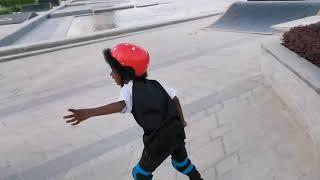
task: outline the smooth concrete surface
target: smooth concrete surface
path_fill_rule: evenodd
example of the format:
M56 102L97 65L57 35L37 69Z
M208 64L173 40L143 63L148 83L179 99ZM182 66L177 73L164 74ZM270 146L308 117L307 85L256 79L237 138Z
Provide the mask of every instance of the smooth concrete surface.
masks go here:
M0 152L3 156L0 160L0 179L22 179L26 180L45 179L51 180L124 179L131 179L131 169L138 162L142 149L141 131L130 114L118 114L94 118L75 127L65 124L62 116L67 114L67 108L82 108L99 106L118 99L119 89L110 77L110 70L101 53L103 49L124 41L140 44L149 50L151 57L151 64L149 70L149 77L178 90L178 96L182 104L188 125L186 129L187 137L186 141L190 159L194 162L206 180L315 180L319 177L318 152L315 145L304 129L297 125L296 121L302 121L290 109L267 82L261 70L260 60L270 57L261 50L261 43L270 37L256 34L244 34L204 30L215 18L208 18L155 29L141 33L86 45L19 59L19 60L0 63L0 115ZM154 173L154 179L179 180L186 180L187 178L173 170L169 158Z
M70 45L90 41L97 40L109 37L115 36L124 35L137 32L160 27L172 25L188 21L191 21L203 18L215 16L219 15L221 13L215 12L211 14L206 14L197 16L178 19L174 19L158 22L146 24L140 24L135 26L131 26L127 27L101 31L95 33L78 36L74 36L67 38L60 39L56 39L52 41L43 41L32 43L28 43L11 46L0 48L0 62L6 62L4 61L14 60L19 58L37 54L40 54L48 51L52 48L56 48L60 46Z
M251 1L249 2L237 2L232 5L219 20L208 27L210 29L219 30L234 31L252 33L272 33L270 26L310 16L316 15L320 8L320 1L273 1L255 2Z

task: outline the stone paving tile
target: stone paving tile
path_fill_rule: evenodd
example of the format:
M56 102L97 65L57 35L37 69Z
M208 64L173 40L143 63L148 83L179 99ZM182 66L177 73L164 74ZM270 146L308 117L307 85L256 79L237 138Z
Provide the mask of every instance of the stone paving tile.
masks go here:
M156 170L154 174L154 179L165 180L165 179L172 180L176 179L176 171L171 164L171 158L169 158L159 166Z
M252 103L250 107L251 113L244 116L236 111L233 111L239 115L237 119L234 118L236 125L232 127L237 127L240 131L230 132L236 134L232 137L237 137L237 139L229 142L235 142L241 144L238 150L239 156L240 164L234 168L232 170L228 176L242 180L271 179L287 180L296 179L308 179L303 175L308 174L311 179L316 177L317 171L319 167L315 161L314 157L316 157L315 148L312 144L310 138L305 135L298 126L294 125L294 121L290 120L290 115L286 107L272 91L268 88L258 88L253 91L252 96L247 96ZM225 106L225 110L229 107Z
M224 105L224 109L216 113L219 124L220 125L231 125L231 127L234 123L233 122L240 116L249 112L250 112L249 106L246 100L239 101L238 98L234 98L227 101L223 102Z
M224 159L217 163L216 168L217 176L221 177L222 176L230 171L239 164L239 159L237 154L232 154L230 155L225 157Z
M215 167L210 167L206 169L201 171L200 172L204 180L216 180L216 171Z
M224 134L222 138L222 142L225 152L225 153L229 154L230 153L236 152L240 148L241 144L241 140L242 140L240 136L232 131L231 131L228 133Z
M126 175L131 173L131 168L133 167L128 167L133 158L132 149L138 147L137 142L135 141L125 146L115 149L100 156L92 160L70 170L65 174L64 179L68 180L71 179L77 179L81 180L90 179L101 179L102 177L116 179L120 179ZM139 147L141 149L141 143Z
M190 138L186 140L186 146L187 150L191 152L195 152L199 149L211 142L213 140L208 136L201 136L201 137L190 139Z
M223 103L219 103L213 106L214 107L209 107L207 110L207 111L209 114L213 114L222 110L224 107Z
M193 139L202 136L208 136L209 132L218 127L218 124L214 114L207 114L205 111L200 117L201 119L195 119L194 121L196 120L196 122L194 122L193 121L194 117L192 115L192 119L190 119L192 125L186 127L185 130L187 134L187 139Z
M248 91L248 92L242 94L238 97L238 101L246 100L247 99L251 96L252 96L252 91Z
M271 92L273 92L271 88L270 87L263 86L256 88L251 91L252 95L252 96L249 97L249 101L255 105L259 107L259 105L261 105L265 103L266 101L270 101L270 98L279 100L279 98L275 96L276 95ZM275 102L277 102L276 100Z
M230 133L231 133L232 129L232 127L230 126L223 125L225 126L221 126L215 129L212 129L209 133L210 139L213 139L211 140L218 138L220 138L222 141L222 137L227 134Z
M193 160L195 163L199 168L200 169L205 169L211 166L223 158L224 154L224 153L221 142L219 139L217 139L213 141L209 143L208 143L197 150L190 153L194 155L194 160Z
M220 177L217 178L217 180L232 180L238 178L236 177L231 173L233 172L228 172L226 173Z

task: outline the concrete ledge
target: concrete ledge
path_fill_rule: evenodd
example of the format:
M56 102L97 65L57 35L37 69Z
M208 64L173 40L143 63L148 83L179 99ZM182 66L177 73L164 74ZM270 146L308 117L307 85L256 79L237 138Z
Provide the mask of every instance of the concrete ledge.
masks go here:
M64 11L62 9L62 12L56 11L58 12L51 13L49 17L52 18L62 17L67 16L73 16L83 14L93 13L93 9L88 7L89 8L85 8L81 9L81 8L77 10L67 11L68 10ZM102 7L100 8L94 9L95 12L114 11L117 10L133 8L135 6L131 4L123 4L121 5L113 6L111 5L106 7Z
M114 36L126 34L149 29L185 22L199 19L218 15L223 13L218 12L214 13L208 14L192 17L178 19L166 20L162 22L151 23L147 24L142 24L134 26L114 29L98 32L92 34L81 36L69 37L69 38L52 41L44 41L35 43L23 44L11 46L0 48L0 62L2 62L33 55L44 53L50 51L50 48L55 48L59 46L63 46L80 43L82 42L100 39ZM38 53L33 52L37 51Z
M38 4L22 5L21 8L21 12L36 12L47 11L51 9L53 8L51 7L53 7L51 3L40 3Z
M38 0L39 3L49 3L53 5L51 6L60 6L61 4L61 0Z
M93 2L87 3L89 2L84 3L82 2L78 2L76 3L71 3L65 6L66 7L80 6L92 4L97 4L97 2Z
M94 8L94 11L95 13L109 11L114 11L123 9L127 9L134 8L134 5L132 4L123 4L125 5L120 5L109 7L104 7Z
M89 1L91 2L87 1L83 2L84 1L75 1L66 5L66 7L71 7L78 6L89 5L102 4L107 2L105 1L98 1L94 0L96 1Z
M296 123L304 129L307 134L311 136L319 150L320 148L320 109L319 111L320 103L320 68L317 67L280 44L280 36L269 40L263 43L262 46L268 57L261 60L261 70L266 77L266 81L277 93L288 106L291 111L297 118Z
M7 46L11 45L12 43L21 37L26 33L28 32L40 24L47 19L48 15L46 14L44 15L40 15L34 18L24 22L21 27L17 29L17 30L6 36L1 39L0 40L0 47Z
M159 5L159 3L150 3L148 4L136 4L136 7L140 8L154 6Z
M275 30L280 32L284 32L288 31L292 28L298 26L303 26L312 24L320 22L320 15L314 15L316 16L311 16L304 18L292 21L271 26L271 28Z
M76 15L85 14L92 13L92 9L81 9L72 11L64 12L59 12L53 13L48 16L51 18L55 18L67 16L72 16Z
M303 81L307 84L315 91L320 94L320 68L319 68L297 54L283 46L281 44L280 38L276 38L266 43L262 43L262 48L265 50L275 58L280 62L278 63L280 63L291 71Z

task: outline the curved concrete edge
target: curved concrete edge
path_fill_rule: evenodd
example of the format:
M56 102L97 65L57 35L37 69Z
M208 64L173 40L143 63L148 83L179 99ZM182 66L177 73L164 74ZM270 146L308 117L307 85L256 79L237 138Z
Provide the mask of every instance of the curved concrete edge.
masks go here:
M129 36L140 33L142 32L133 32L133 33L108 37L86 41L81 42L77 43L70 44L53 47L44 49L37 50L26 52L21 53L17 54L7 55L9 56L0 57L0 63L13 60L19 60L17 59L28 57L46 53L57 51L61 50L75 47L80 46L96 43L103 41L111 40L114 39Z
M84 9L76 10L72 11L51 13L49 16L51 18L55 18L69 16L76 16L76 15L92 13L93 9L91 8L87 8L89 9ZM132 4L127 4L127 3L125 4L114 6L98 8L94 11L97 12L114 11L118 10L134 8L134 5Z
M132 4L125 4L123 5L114 6L110 7L105 7L97 8L96 7L95 12L101 12L110 11L114 11L118 10L127 9L134 8L134 5Z
M156 28L195 20L214 16L222 14L222 11L213 13L197 16L185 18L169 20L161 22L145 24L137 25L139 26L121 28L113 29L99 32L92 34L63 39L52 41L43 41L34 43L17 45L0 48L0 62L3 62L16 59L21 58L28 56L31 56L48 52L53 51L53 50L49 48L55 48L59 50L57 47L62 46L66 47L67 45L72 46L74 43L74 46L79 46L79 43L89 41L97 40L110 37L122 35L136 32Z
M233 32L247 34L249 33L247 31L233 30L221 29L217 28L213 29L209 27L212 26L212 25L210 25L207 27L203 29L205 30L216 31L229 32ZM237 4L237 2L230 4L226 9L228 10L224 12L223 12L221 17L216 21L217 22L219 19L223 19L226 15L227 11ZM270 32L272 33L264 32L249 32L252 34L268 35L272 35L274 33ZM214 22L213 24L216 23Z
M156 6L160 4L156 2L157 3L144 4L138 5L140 4L136 5L137 8L141 8L145 7Z
M85 5L98 4L103 3L98 1L88 2L82 2L80 1L76 3L72 3L65 6L68 7L80 6Z
M4 46L8 46L21 37L26 33L30 31L37 26L47 19L50 13L52 13L59 9L64 7L67 3L70 3L75 0L71 0L66 2L60 6L55 7L51 10L44 13L36 17L22 23L21 26L10 34L0 39L0 48Z
M53 13L49 15L49 18L57 18L67 16L73 16L81 14L85 14L92 13L92 9L80 9L82 10L78 10L67 12L65 12Z
M229 32L239 33L246 34L250 33L251 34L266 35L272 35L276 32L269 32L271 33L265 32L258 32L250 31L252 32L248 31L232 30L225 29L221 29L217 28L213 29L209 28L211 26L207 26L209 27L204 28L204 30L213 31Z
M294 115L295 119L290 119L295 124L301 128L310 136L317 147L318 152L320 152L320 113L319 109L320 105L319 85L320 79L320 69L286 48L280 44L280 37L276 37L262 43L261 47L267 55L266 58L261 58L261 70L265 77L266 81L279 96L289 109Z
M208 29L214 29L231 31L238 32L256 33L257 34L267 33L272 34L273 30L271 26L281 23L303 18L308 16L312 16L316 14L320 7L319 1L251 1L247 2L239 1L231 4L222 17L212 24L208 26ZM281 10L286 8L286 11Z

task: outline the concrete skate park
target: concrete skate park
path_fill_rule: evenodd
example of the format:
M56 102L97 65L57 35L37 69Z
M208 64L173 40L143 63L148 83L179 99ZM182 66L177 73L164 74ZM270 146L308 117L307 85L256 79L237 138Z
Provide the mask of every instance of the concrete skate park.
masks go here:
M292 27L319 22L320 1L264 1L200 0L195 2L190 0L137 0L133 1L119 0L108 1L104 0L68 0L48 11L37 12L37 16L19 23L9 23L0 26L0 135L0 180L61 180L114 179L121 180L132 179L131 171L140 158L143 146L141 129L130 114L117 114L91 119L77 126L71 126L65 123L62 117L68 114L67 109L96 107L118 100L119 89L110 77L110 70L103 60L102 49L110 47L120 42L131 42L139 44L147 48L151 56L149 78L176 89L188 124L186 131L187 136L186 143L190 157L202 174L205 180L318 180L320 176L320 111L316 108L320 106L320 69L281 45L281 35ZM174 171L169 157L154 173L154 180L183 180L188 178Z

